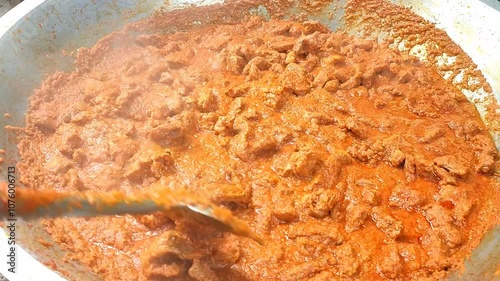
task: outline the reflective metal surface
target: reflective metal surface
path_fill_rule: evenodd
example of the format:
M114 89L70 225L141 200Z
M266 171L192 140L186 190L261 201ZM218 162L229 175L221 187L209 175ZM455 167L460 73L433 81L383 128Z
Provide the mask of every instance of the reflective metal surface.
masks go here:
M38 86L44 77L56 70L71 70L73 57L65 56L62 51L70 52L82 46L92 46L98 39L129 22L148 16L157 8L166 4L162 0L125 0L121 1L107 0L94 1L90 0L73 1L69 0L27 0L17 6L0 19L0 127L7 125L22 125L29 96L34 88ZM434 23L443 30L469 54L482 71L493 88L496 99L500 102L500 53L497 49L500 44L500 13L496 10L500 5L491 0L475 1L457 0L451 5L449 1L429 0L420 1L412 0L392 0L392 2L408 7L420 16ZM62 262L64 253L56 244L48 248L38 243L39 239L52 241L37 223L33 227L19 221L16 237L24 248L17 247L19 265L17 274L8 273L4 261L5 257L0 257L0 272L12 281L43 280L63 280L53 270L46 267L31 256L44 263L56 265L58 272L65 272L72 280L100 280L78 262ZM461 280L484 280L484 273L493 271L500 266L500 226L489 234L474 254L472 260L467 262L467 271ZM332 20L328 15L332 7L327 5L322 12L309 17L319 20L333 29L341 26L342 9L334 9ZM0 147L7 150L6 165L15 165L16 147L8 139L8 135L1 129L0 134ZM221 2L217 1L186 0L182 1L168 1L168 8L181 8L189 4L206 5ZM6 253L7 241L0 229L0 253ZM497 132L492 132L495 136L496 145L500 147L500 138ZM8 112L13 116L9 119L2 118L3 112ZM257 6L254 12L262 14L266 11ZM482 93L466 93L470 98ZM3 171L0 175L0 181L6 177ZM452 275L451 280L459 278ZM500 277L492 278L499 281ZM482 104L477 104L480 110ZM29 250L29 255L23 248Z

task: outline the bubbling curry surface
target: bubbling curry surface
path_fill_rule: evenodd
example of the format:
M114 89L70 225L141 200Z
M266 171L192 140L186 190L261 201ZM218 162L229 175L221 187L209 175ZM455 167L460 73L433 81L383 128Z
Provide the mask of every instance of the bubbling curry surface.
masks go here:
M435 70L417 59L392 50L385 44L332 32L316 22L263 21L252 18L240 24L206 26L172 33L116 32L78 53L75 72L55 73L47 79L31 98L26 120L26 136L19 145L22 160L19 166L25 184L38 189L107 191L118 188L131 193L158 183L173 188L183 186L230 210L266 240L266 245L188 221L173 220L160 212L150 215L46 220L43 224L55 241L68 251L67 259L80 261L106 280L325 280L432 280L441 278L460 266L485 233L498 222L498 194L493 178L498 152L475 107L454 87L441 78Z

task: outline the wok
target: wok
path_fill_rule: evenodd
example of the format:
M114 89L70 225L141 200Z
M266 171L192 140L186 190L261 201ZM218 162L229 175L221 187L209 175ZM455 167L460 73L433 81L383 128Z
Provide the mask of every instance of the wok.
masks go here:
M0 118L0 129L7 125L22 126L29 96L47 75L56 70L72 70L74 57L66 55L80 47L90 47L104 36L130 22L145 18L157 9L170 10L184 9L190 6L218 5L224 2L219 0L172 0L168 1L152 0L125 0L121 1L107 0L82 0L78 1L64 0L29 0L23 2L0 19L0 113L10 112L11 118ZM493 89L492 95L498 104L500 100L500 52L496 49L500 44L500 32L498 19L500 15L500 2L494 0L474 1L461 0L453 1L453 7L444 1L434 0L417 1L411 0L393 0L394 3L407 7L420 16L432 22L445 31L476 63ZM15 274L7 271L6 256L2 254L0 272L11 281L46 280L99 280L99 277L77 262L63 262L64 251L56 244L39 243L43 240L50 243L51 238L38 223L30 224L18 221L16 225L16 239L18 243L16 250L17 264ZM486 275L495 280L500 280L500 276L492 276L500 265L500 225L488 233L466 264L466 270L460 278L456 272L450 275L449 280L485 280ZM343 28L345 24L342 18L346 1L334 0L334 4L324 5L316 12L301 10L299 6L295 5L285 13L285 17L303 12L307 18L318 20L332 29ZM0 147L6 150L4 167L15 165L17 156L15 143L3 129L0 132ZM464 91L467 97L476 104L480 113L484 113L484 105L478 97L483 97L484 93L480 91L472 92ZM264 5L254 5L247 12L269 17L269 12ZM0 232L0 254L8 252L7 236ZM498 148L500 146L500 132L490 129ZM5 180L7 173L5 168L0 175L0 180ZM350 32L359 32L354 29Z

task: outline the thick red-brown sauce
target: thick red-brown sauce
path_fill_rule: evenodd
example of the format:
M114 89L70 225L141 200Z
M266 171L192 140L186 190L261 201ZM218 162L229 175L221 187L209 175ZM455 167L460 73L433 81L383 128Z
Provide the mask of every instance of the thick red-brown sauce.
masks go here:
M161 212L153 215L50 220L44 223L51 236L69 252L67 258L79 260L107 280L373 280L381 279L420 280L440 278L459 266L489 228L498 223L498 197L490 177L496 167L497 149L475 109L457 89L447 83L431 68L412 57L402 55L374 42L331 32L315 22L262 21L254 19L242 24L205 27L172 34L115 33L103 39L95 47L79 52L76 72L53 74L31 98L26 130L28 136L19 145L22 161L19 165L25 183L34 188L64 190L106 190L116 187L130 193L157 183L174 186L180 184L188 186L191 192L207 195L212 202L228 208L267 241L264 247L249 239L218 231L211 227L182 220L173 222Z

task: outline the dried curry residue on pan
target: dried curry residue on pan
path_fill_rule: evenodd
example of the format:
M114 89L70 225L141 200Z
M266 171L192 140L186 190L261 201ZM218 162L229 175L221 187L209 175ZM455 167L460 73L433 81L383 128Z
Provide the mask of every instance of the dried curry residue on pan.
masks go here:
M249 239L217 231L210 227L180 220L174 222L160 212L152 215L48 220L43 223L53 238L68 251L68 259L79 260L107 280L359 280L440 278L459 266L491 226L498 223L498 199L491 176L496 166L497 150L475 107L454 87L443 80L436 71L413 57L401 54L375 42L331 32L316 22L263 21L253 18L241 24L207 26L174 33L118 32L105 38L92 48L82 50L77 57L77 69L69 73L56 73L47 79L32 97L26 119L28 136L19 145L22 161L19 165L25 183L35 188L54 188L58 190L106 190L117 187L130 193L158 182L171 187L186 185L191 190L230 210L267 241L264 247Z

